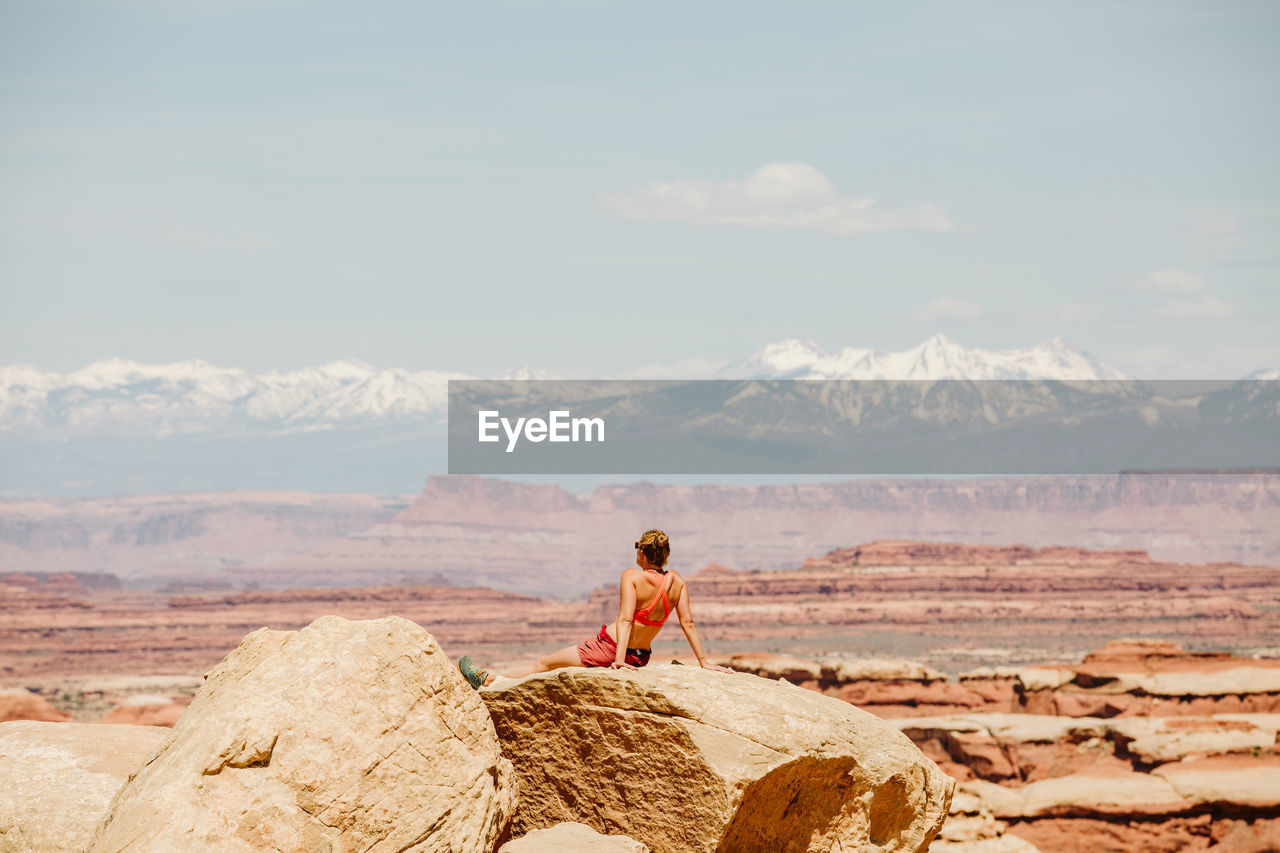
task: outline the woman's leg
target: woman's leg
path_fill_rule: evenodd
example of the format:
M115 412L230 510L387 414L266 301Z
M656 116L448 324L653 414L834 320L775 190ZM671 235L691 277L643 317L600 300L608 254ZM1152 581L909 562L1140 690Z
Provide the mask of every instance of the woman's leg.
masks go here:
M543 656L535 663L519 671L505 674L508 677L517 678L537 673L546 672L554 669L573 666L578 667L584 666L579 656L577 646L568 646ZM486 686L494 680L494 674L490 673L485 682Z

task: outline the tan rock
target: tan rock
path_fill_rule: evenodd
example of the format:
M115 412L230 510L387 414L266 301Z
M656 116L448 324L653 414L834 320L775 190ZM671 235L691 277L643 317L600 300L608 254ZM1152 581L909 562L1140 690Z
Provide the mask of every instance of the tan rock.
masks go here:
M987 727L978 721L983 715L965 715L940 715L895 719L886 721L905 732L914 740L932 735L947 734L954 732L963 732L989 734Z
M1209 717L1124 718L1111 721L1110 726L1125 743L1125 749L1147 765L1177 761L1194 755L1216 755L1236 752L1269 751L1276 741L1278 716L1271 714L1240 714Z
M1020 815L999 815L1012 817L1073 816L1124 816L1147 815L1155 816L1181 813L1192 807L1193 801L1184 797L1166 780L1158 776L1135 772L1121 772L1107 775L1075 774L1033 782L1021 789L1024 812Z
M396 617L356 622L327 615L298 632L255 630L209 674L208 681L178 722L163 750L119 792L90 849L95 853L126 851L216 850L225 852L275 850L437 851L490 853L514 812L514 774L499 749L486 709L429 633L416 624Z
M1164 764L1152 771L1152 775L1167 781L1179 795L1197 803L1268 809L1280 808L1280 756L1228 756Z
M68 719L69 715L52 707L44 697L21 688L0 690L0 722L19 720L28 720L54 722Z
M1096 688L1100 693L1143 693L1159 697L1208 697L1229 695L1270 694L1280 693L1280 669L1273 666L1242 665L1226 669L1207 671L1186 671L1143 673L1115 673L1110 681Z
M678 665L652 665L636 672L572 668L501 683L480 692L491 713L504 749L520 776L520 806L513 827L517 834L565 821L580 821L601 832L625 834L650 846L657 853L699 853L725 849L741 853L792 853L877 847L883 851L922 851L944 822L954 783L892 726L839 700L787 684L743 674L724 674Z
M1111 772L1106 774L1082 773L1042 780L1014 789L979 780L963 783L960 791L977 796L995 817L1005 819L1060 817L1092 817L1161 816L1182 813L1193 807L1196 802L1181 795L1171 784L1158 776L1135 772Z
M978 799L996 817L1021 817L1025 812L1025 802L1020 790L981 780L972 780L962 784L959 790Z
M1068 739L1081 740L1104 735L1107 730L1107 721L1095 718L1079 718L1029 714L975 713L962 715L907 718L890 721L913 739L939 733L973 733L989 735L1001 744L1015 744L1031 742L1050 743Z
M95 724L16 721L0 723L0 850L15 853L79 853L86 849L96 827L105 816L113 798L132 773L136 772L158 751L170 734L169 730L142 726L104 726Z
M767 678L783 678L792 682L827 680L842 683L857 681L946 681L945 674L914 660L891 658L862 658L828 655L815 660L788 655L757 652L741 652L712 658L714 662Z
M651 853L650 847L623 835L602 835L590 827L576 822L564 822L548 828L535 830L502 846L497 853Z

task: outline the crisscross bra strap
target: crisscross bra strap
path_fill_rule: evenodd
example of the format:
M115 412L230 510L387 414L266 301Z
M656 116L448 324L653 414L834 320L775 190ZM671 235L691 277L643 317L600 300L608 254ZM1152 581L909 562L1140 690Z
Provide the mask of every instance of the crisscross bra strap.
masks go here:
M670 614L670 607L666 593L671 576L669 572L664 575L657 594L647 607L635 611L634 619L642 624L650 626L659 626L665 623ZM664 614L661 620L654 621L649 619L650 613L660 600L664 606Z

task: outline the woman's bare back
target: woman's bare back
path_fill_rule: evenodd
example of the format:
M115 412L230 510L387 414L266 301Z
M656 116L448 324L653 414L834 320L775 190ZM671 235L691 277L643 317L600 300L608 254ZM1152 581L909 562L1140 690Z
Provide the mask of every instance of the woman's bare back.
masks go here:
M671 577L667 583L666 596L668 607L663 604L659 591L665 576L655 571L629 570L623 572L622 583L631 583L635 592L636 608L640 612L650 607L648 619L655 622L664 621L669 612L674 613L686 582L677 572L670 570L665 574ZM628 646L634 648L648 648L663 626L659 625L647 625L635 620L632 626ZM610 627L609 634L617 641L617 621Z

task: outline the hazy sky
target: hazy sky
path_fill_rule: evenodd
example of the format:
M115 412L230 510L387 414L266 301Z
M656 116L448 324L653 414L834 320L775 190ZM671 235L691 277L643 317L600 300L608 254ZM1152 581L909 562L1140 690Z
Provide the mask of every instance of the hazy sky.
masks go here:
M31 363L66 371L110 354L154 362L195 357L249 369L290 368L349 356L384 366L492 372L523 364L566 372L613 371L695 357L734 360L779 337L902 350L939 331L966 345L1006 349L1061 335L1124 371L1145 376L1233 376L1280 364L1280 4L1269 2L822 4L556 2L344 3L160 0L75 3L47 0L0 4L0 364Z

